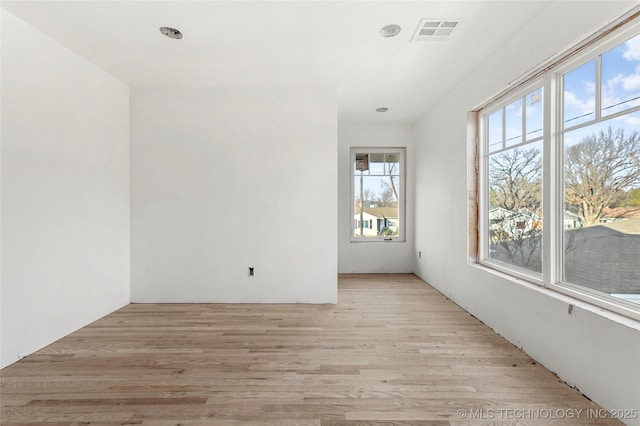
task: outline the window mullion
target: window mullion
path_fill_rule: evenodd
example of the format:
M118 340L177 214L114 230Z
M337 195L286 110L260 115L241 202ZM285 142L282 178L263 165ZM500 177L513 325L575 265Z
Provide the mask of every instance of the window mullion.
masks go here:
M544 220L543 233L543 279L546 286L560 281L562 273L561 268L562 241L561 234L563 226L562 189L562 168L561 157L562 151L560 141L560 128L562 121L561 95L562 87L559 74L548 74L545 78L544 84L543 149L543 216Z
M502 109L501 107L502 119L502 150L506 149L506 109L504 106Z
M521 112L522 116L521 127L522 125L521 135L522 135L521 139L521 143L523 143L523 144L527 142L526 123L526 105L527 97L525 94L522 99L522 110Z
M602 71L602 56L598 55L596 58L596 65L595 88L595 120L601 119L602 91L601 78L602 74L601 69Z
M480 114L477 121L479 128L479 133L480 137L477 140L477 172L478 184L476 187L478 192L477 197L478 208L477 213L477 230L478 234L477 261L483 261L487 258L488 252L488 219L487 215L488 197L488 187L487 162L489 147L489 136L488 115Z

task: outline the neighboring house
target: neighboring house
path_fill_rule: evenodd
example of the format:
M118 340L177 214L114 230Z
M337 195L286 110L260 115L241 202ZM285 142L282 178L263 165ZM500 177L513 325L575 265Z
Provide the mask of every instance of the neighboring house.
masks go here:
M581 228L583 227L583 223L579 216L571 212L567 211L565 211L563 220L564 222L564 229L572 229Z
M640 219L640 207L622 207L608 208L609 207L603 209L602 214L598 222L601 224L606 224L633 219ZM577 214L566 211L564 215L564 229L571 229L582 228L584 224Z
M362 236L380 236L385 229L390 228L397 230L398 228L398 208L394 207L365 207L362 211L362 219L359 211L356 211L354 218L354 235L359 236L362 223Z
M599 221L602 224L614 222L622 220L633 219L640 219L640 207L617 207L615 208L607 208L603 209L602 216Z
M366 208L374 208L378 207L378 203L375 201L365 201L363 207Z
M489 210L489 227L492 234L496 239L515 239L521 237L533 230L542 230L542 219L536 214L525 208L520 209L516 211L507 209L502 207L495 207Z

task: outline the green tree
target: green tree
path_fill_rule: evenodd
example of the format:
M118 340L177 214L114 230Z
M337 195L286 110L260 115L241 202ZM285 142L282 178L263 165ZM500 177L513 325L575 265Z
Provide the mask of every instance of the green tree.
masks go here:
M627 191L622 206L635 207L640 207L640 188L634 188Z

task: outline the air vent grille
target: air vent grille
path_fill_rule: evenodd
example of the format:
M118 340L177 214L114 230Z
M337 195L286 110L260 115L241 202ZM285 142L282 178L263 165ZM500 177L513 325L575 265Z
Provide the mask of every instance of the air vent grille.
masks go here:
M450 20L425 18L421 20L413 36L412 41L443 41L448 39L452 33L459 25L460 21L458 20Z

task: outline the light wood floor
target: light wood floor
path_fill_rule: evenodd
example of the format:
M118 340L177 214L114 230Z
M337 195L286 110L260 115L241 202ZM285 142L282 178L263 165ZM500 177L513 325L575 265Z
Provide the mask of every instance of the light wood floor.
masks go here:
M413 275L346 275L339 278L339 303L335 305L227 305L219 304L129 305L1 371L1 424L24 424L185 425L189 424L236 425L354 426L359 425L540 424L620 424L601 416L597 406Z

